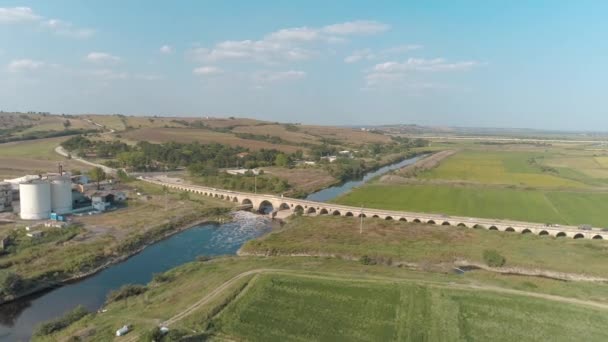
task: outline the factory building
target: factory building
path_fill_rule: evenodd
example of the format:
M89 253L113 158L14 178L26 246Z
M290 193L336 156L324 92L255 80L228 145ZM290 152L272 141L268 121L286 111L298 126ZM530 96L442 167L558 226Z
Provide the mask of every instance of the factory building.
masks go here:
M51 178L30 180L19 184L20 208L20 218L28 220L35 220L48 219L52 213L63 214L68 213L72 211L72 196L71 181L69 177L61 176L55 176Z
M8 211L12 211L12 205L13 197L12 192L13 192L11 184L6 182L0 182L0 212Z
M45 180L33 180L19 184L20 202L20 218L27 220L34 220L49 219L51 212L51 186L49 182Z

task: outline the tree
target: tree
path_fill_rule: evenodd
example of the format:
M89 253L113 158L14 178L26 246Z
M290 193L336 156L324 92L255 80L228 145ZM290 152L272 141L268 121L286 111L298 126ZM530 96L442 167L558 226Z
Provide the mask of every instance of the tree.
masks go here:
M100 182L106 179L106 174L104 170L100 167L96 167L89 171L89 175L93 181L97 182L97 190L101 189L100 188Z
M276 155L275 160L275 165L281 167L285 167L288 165L289 161L288 157L283 153L280 153Z
M5 295L14 295L21 291L23 287L23 279L19 275L12 272L5 272L0 272L0 291Z
M71 123L69 119L66 119L63 123L64 129L66 129L71 126Z
M484 250L483 253L483 258L487 265L491 267L500 267L504 266L506 262L506 258L499 253L498 251L494 250Z

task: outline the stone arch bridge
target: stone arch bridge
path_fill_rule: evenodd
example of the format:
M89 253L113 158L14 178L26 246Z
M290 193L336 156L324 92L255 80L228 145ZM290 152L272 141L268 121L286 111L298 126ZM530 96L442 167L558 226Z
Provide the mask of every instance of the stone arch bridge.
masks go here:
M596 228L588 230L582 230L572 226L548 226L543 224L517 221L448 216L435 214L395 211L354 207L329 203L290 198L274 195L239 192L181 183L180 179L161 177L139 177L144 181L174 189L190 192L225 200L241 205L250 206L255 210L272 207L272 216L276 215L278 211L300 212L304 215L315 216L328 215L372 218L459 227L483 229L524 234L533 234L541 236L566 237L577 239L608 239L608 231L603 231Z

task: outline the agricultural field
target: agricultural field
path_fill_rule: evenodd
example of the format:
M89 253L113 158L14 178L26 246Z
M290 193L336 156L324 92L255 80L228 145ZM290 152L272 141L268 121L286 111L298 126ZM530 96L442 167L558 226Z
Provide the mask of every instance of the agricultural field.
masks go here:
M303 216L292 219L280 230L246 243L241 250L242 255L336 255L341 257L358 259L365 255L395 264L402 263L419 263L434 268L446 267L450 269L455 261L460 260L481 264L485 263L482 256L485 250L496 250L507 259L506 266L603 276L608 276L608 265L600 262L587 262L591 260L602 260L608 257L608 245L605 241L591 240L579 240L538 236L530 234L522 234L456 227L410 223L369 218L364 220L363 234L359 233L360 223L358 219L350 217L309 217Z
M242 133L260 135L269 135L278 137L286 141L301 144L320 144L319 137L304 133L300 131L301 129L299 125L289 125L289 131L286 127L286 125L271 124L267 125L242 126L236 127L231 132L238 133Z
M69 137L52 138L22 141L0 144L0 179L16 177L39 172L57 172L58 163L62 164L65 170L69 170L76 169L85 171L91 167L77 161L67 159L55 153L54 149L63 141L67 140Z
M106 305L106 312L91 314L55 335L35 338L34 341L53 341L66 339L71 336L86 336L87 341L112 341L114 331L128 321L134 329L123 340L138 340L161 322L169 321L171 330L201 339L212 338L235 340L342 340L347 336L357 340L394 340L447 339L488 340L488 336L509 339L522 338L520 334L533 332L535 339L569 340L578 335L589 341L602 340L608 290L597 284L561 282L542 278L512 276L496 279L494 275L481 271L469 272L463 275L423 272L382 265L365 266L358 262L330 258L288 257L255 258L251 257L225 257L209 261L188 263L167 272L148 284L146 293ZM544 294L546 288L557 295Z
M430 213L496 219L508 219L529 222L575 225L590 224L596 227L608 227L608 193L603 192L528 190L497 187L480 187L468 185L420 184L401 185L374 183L355 189L333 201L342 204L372 208Z
M464 142L460 144L449 144L444 146L458 152L442 160L438 165L426 170L422 168L386 175L336 199L335 203L386 209L434 213L496 219L509 219L542 223L552 223L573 225L590 224L599 227L608 227L608 183L607 150L591 149L589 144L574 143L553 145L543 144L500 144L496 145Z
M553 303L543 300L499 293L454 289L418 284L401 284L389 281L365 282L300 276L274 275L264 275L255 280L251 289L227 307L213 323L219 332L237 340L258 341L337 340L391 341L490 340L494 341L537 340L547 339L567 341L581 338L586 341L602 341L606 336L604 325L608 323L608 318L602 311Z
M234 147L245 147L253 150L268 149L275 149L290 153L303 149L296 146L272 144L268 142L253 140L239 138L232 134L213 131L205 129L181 128L142 128L121 134L123 138L136 141L146 141L154 143L162 143L172 141L183 143L189 143L197 141L203 144L217 143L224 144Z

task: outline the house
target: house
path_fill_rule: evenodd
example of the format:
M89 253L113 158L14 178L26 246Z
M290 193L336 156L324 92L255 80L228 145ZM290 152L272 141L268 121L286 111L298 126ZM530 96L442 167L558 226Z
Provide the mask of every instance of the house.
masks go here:
M89 177L85 175L75 175L70 177L73 184L88 184L90 181Z
M226 170L226 173L233 175L244 175L249 173L247 172L251 172L254 175L258 175L260 174L260 170L258 169L233 169L231 170Z
M324 156L320 158L322 160L326 160L331 163L332 163L337 160L337 156Z
M29 231L26 235L31 238L37 238L41 237L43 233L40 231Z

